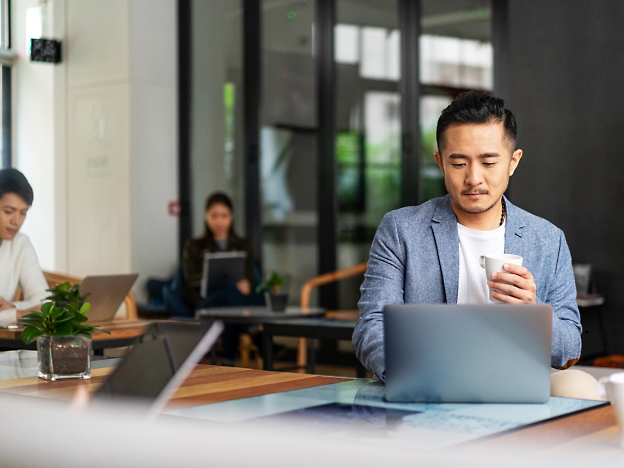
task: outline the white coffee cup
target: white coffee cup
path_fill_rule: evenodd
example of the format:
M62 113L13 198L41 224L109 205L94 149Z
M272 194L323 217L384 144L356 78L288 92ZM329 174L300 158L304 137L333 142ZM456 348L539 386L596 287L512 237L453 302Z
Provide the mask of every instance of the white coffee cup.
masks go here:
M496 272L505 272L502 265L509 264L522 265L523 258L519 255L507 254L494 254L490 255L484 255L480 256L479 260L481 267L485 269L486 275L486 281L492 280L492 274ZM492 296L492 288L488 286L489 290L489 297L492 302L503 303Z
M620 446L624 449L624 372L617 372L608 376L600 378L598 381L598 393L603 397L608 399L612 402L617 422L619 427L620 437Z

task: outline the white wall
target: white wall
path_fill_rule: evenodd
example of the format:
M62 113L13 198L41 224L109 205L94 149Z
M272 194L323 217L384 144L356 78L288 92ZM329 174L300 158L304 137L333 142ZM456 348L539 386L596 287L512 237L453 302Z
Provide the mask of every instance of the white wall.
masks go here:
M13 0L13 46L20 56L14 70L15 160L35 189L35 202L23 230L32 238L44 268L80 275L138 272L141 278L135 289L141 300L146 276L169 276L177 263L177 219L167 215L167 202L177 198L177 25L175 0L49 0L44 8L47 20L44 36L63 40L63 63L59 65L31 63L26 56L25 12L28 7L40 5L37 0Z
M32 63L27 59L26 20L26 9L40 6L38 0L20 0L12 2L12 47L19 57L13 69L13 106L14 124L13 145L15 166L25 174L34 189L35 199L22 231L30 237L38 254L42 268L55 268L58 261L56 245L62 242L57 233L57 219L55 215L56 193L62 196L62 187L57 179L56 155L58 115L62 117L63 105L59 106L55 98L55 87L62 78L62 70L50 64ZM53 15L45 15L43 32L50 37L57 37L57 30L63 28L62 18L58 19ZM55 6L62 10L63 0L54 0Z

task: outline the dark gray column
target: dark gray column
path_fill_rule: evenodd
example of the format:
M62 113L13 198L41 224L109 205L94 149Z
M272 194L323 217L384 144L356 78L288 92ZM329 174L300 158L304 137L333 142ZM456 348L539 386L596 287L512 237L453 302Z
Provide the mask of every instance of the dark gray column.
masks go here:
M244 133L245 155L244 169L245 173L245 235L253 246L257 261L262 265L262 237L259 151L260 129L259 113L260 107L261 79L261 25L260 0L243 0L243 39L244 95Z
M181 255L186 241L192 237L191 183L190 145L191 137L191 124L190 120L191 106L191 65L192 38L191 0L178 0L178 128L178 196L181 207L179 218L179 250Z
M338 209L336 193L335 122L335 79L334 46L335 0L316 0L315 32L315 56L317 96L317 130L318 172L317 176L318 198L318 270L320 274L336 270L337 246L337 234L336 230ZM335 309L338 305L338 291L336 282L320 288L320 305L329 309Z
M398 0L398 17L401 36L401 77L399 85L401 97L402 143L402 202L403 206L416 205L423 201L423 192L420 177L421 153L419 115L419 100L420 96L419 73L419 45L420 23L420 0Z

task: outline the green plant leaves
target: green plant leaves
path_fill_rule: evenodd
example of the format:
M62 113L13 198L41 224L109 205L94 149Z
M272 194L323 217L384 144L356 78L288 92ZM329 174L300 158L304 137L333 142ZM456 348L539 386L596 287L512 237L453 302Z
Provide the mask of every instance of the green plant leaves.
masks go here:
M33 327L35 326L27 326L22 332L22 339L24 343L28 345L32 343L39 336L43 335L43 331L39 330L40 329Z
M45 299L54 303L65 302L83 302L91 294L89 293L82 295L80 293L80 285L78 284L70 285L70 282L66 282L47 290L52 294Z
M257 286L256 291L258 294L264 290L269 290L275 293L282 286L286 284L285 279L280 276L274 269L270 273L264 281Z
M56 330L53 332L47 333L47 335L52 336L70 336L74 334L74 330L71 324L66 322L65 322L56 327Z
M87 317L80 313L75 313L73 317L73 320L78 323L82 323L87 321L88 319Z
M22 339L26 344L30 344L39 336L70 336L79 334L90 337L94 331L99 329L98 325L84 324L88 319L85 315L91 308L90 303L79 304L75 302L54 302L50 301L43 304L41 308L41 312L33 311L21 318L20 321L27 325L22 334ZM67 282L67 286L59 285L57 289L63 286L62 292L70 291L72 287ZM99 330L107 333L111 333L105 330Z

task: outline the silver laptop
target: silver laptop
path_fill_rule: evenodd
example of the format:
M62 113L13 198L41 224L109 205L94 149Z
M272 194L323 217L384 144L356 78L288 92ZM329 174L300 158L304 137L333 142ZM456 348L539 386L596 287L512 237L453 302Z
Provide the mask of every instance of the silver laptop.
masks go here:
M139 410L147 411L151 415L158 414L195 367L216 342L224 328L223 322L216 320L212 324L207 322L197 323L167 321L153 323L142 336L93 396L93 403L129 402Z
M548 401L550 390L550 376L552 321L552 308L548 305L502 305L404 304L385 306L384 312L386 400L392 402L495 403L542 403Z
M138 277L138 274L121 275L91 276L85 277L80 286L80 294L85 294L90 293L86 300L91 304L91 310L87 313L88 321L91 322L112 320L127 295Z

